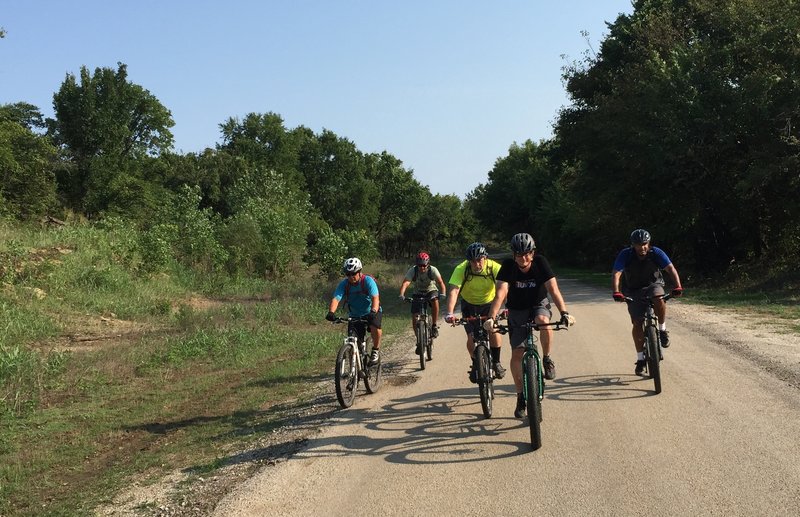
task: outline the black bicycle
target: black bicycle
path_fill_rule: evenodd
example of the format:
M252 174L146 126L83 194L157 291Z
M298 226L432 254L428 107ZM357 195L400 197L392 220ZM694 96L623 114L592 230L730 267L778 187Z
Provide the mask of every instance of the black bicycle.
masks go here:
M526 329L527 335L524 354L522 360L523 394L526 404L527 415L530 431L531 443L533 450L538 450L542 444L541 424L542 420L542 403L545 386L541 359L536 344L537 338L533 333L545 327L551 327L555 330L566 330L568 327L562 325L560 321L540 324L531 321L516 327ZM509 326L496 324L496 328L499 333L504 334L508 332Z
M667 294L654 297L644 297L642 301L646 301L648 305L642 325L644 334L644 352L646 368L648 374L654 381L655 394L660 394L662 390L660 363L663 358L660 339L660 332L658 332L658 321L653 303L653 298L662 298L665 302L672 297L668 292ZM635 301L630 297L625 297L625 301L629 304Z
M426 360L432 360L433 339L434 340L432 329L433 322L429 313L430 304L432 297L428 294L415 293L410 297L404 297L405 301L413 304L413 307L420 310L413 313L414 328L416 337L416 349L419 355L420 368L424 370L426 366Z
M493 381L495 377L495 373L491 359L489 338L488 333L483 327L482 323L487 319L487 316L471 316L458 319L453 321L453 326L474 323L474 328L472 332L474 347L472 368L476 375L483 414L487 418L492 417L492 410L494 395Z
M371 338L368 327L368 317L349 318L336 318L333 323L348 323L347 334L337 354L335 374L335 383L337 399L343 408L351 407L355 399L359 381L363 379L367 393L374 393L379 389L382 382L382 366L380 358L376 364L370 365L368 351Z

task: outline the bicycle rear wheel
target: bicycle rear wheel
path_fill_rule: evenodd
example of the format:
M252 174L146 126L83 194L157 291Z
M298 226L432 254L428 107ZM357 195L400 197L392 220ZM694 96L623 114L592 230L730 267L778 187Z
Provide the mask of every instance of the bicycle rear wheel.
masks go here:
M424 320L421 318L417 320L416 326L417 346L419 357L420 368L424 370L426 366L426 351L428 339L427 326Z
M426 348L427 356L428 361L432 360L432 350L434 338L433 339L433 334L430 322L426 322L426 328L428 332L428 336Z
M660 394L662 390L660 368L660 354L658 338L656 332L656 328L653 326L649 326L646 330L645 343L645 347L647 355L647 362L650 375L654 382L655 392L656 394Z
M364 378L366 391L371 394L376 392L381 387L382 381L382 360L380 357L377 363L371 366L368 365L368 359L364 359L367 366L365 369L365 376ZM367 350L371 350L371 338L368 334L366 337L366 346Z
M493 384L491 376L491 368L488 348L484 345L480 345L475 348L476 367L478 374L478 381L481 404L484 416L489 419L492 416L493 402Z
M336 393L338 401L343 408L347 408L351 406L355 399L358 383L358 368L356 364L356 353L353 345L349 342L342 345L338 352L336 361L335 380Z
M537 450L542 446L541 423L542 417L538 374L538 370L534 356L526 356L524 360L523 369L524 385L526 401L526 406L530 431L531 443L533 450Z

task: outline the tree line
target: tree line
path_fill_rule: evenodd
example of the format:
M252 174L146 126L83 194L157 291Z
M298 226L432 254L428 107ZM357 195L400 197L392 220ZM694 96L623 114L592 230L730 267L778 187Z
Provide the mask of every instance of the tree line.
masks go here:
M53 98L54 118L45 120L38 107L22 102L0 106L0 209L5 216L28 220L51 212L77 215L92 220L110 219L136 228L141 234L142 267L154 271L174 260L202 270L226 268L233 273L279 276L298 266L317 266L322 273L336 274L344 255L359 255L365 259L409 256L422 246L438 254L453 253L476 234L476 225L457 196L432 194L399 159L388 153L362 153L353 142L328 130L316 133L306 127L287 128L279 113L250 113L240 119L233 116L220 124L221 143L198 153L178 154L172 151L174 122L168 109L144 88L128 81L126 64L118 63L117 68L81 69L79 75L68 74Z
M54 118L45 121L37 107L22 102L0 106L0 209L7 216L26 219L56 210L96 219L117 217L142 231L142 246L154 267L176 258L203 269L225 267L234 272L279 275L302 263L333 273L342 256L355 253L366 258L408 256L423 246L436 254L460 254L464 245L476 239L505 244L514 232L529 231L550 257L585 266L608 266L632 229L645 226L681 267L709 277L768 258L771 266L788 267L788 258L800 250L800 209L795 201L800 191L797 118L800 113L800 11L795 0L635 0L632 13L615 19L598 49L565 66L562 77L571 102L559 111L551 139L513 144L466 199L433 194L390 153L361 153L354 143L327 130L317 134L305 127L287 128L279 114L268 112L232 117L220 124L221 142L199 153L177 154L172 151L171 114L150 92L128 81L125 64L68 75L54 97Z
M512 145L508 155L497 161L486 182L475 189L468 199L478 218L497 235L528 228L545 243L552 254L580 264L609 266L632 229L643 226L652 232L656 244L669 250L675 262L705 278L753 264L784 269L800 249L800 205L795 201L800 193L798 123L800 104L800 6L795 0L636 0L632 14L619 16L612 24L597 53L564 67L563 80L571 101L558 115L553 139Z

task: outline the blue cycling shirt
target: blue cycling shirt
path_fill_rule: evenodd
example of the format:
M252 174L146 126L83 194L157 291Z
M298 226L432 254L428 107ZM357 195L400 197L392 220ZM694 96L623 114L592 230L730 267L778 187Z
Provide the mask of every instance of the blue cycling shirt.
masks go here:
M365 275L363 280L349 287L348 300L346 300L348 304L350 317L359 317L366 316L370 312L372 305L372 297L377 296L379 292L377 284L372 277ZM340 302L345 295L345 290L349 281L346 277L338 284L334 293L334 298Z

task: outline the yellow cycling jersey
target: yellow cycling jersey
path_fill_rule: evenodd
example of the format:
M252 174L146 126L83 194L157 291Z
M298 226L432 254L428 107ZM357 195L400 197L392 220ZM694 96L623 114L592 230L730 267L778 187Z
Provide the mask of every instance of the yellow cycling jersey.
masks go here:
M469 265L469 261L464 261L455 268L449 280L449 285L461 286L460 294L463 299L469 303L475 305L480 305L489 303L493 301L496 292L495 285L495 279L501 265L497 262L487 258L483 270L479 273L470 272L465 283L465 274Z

